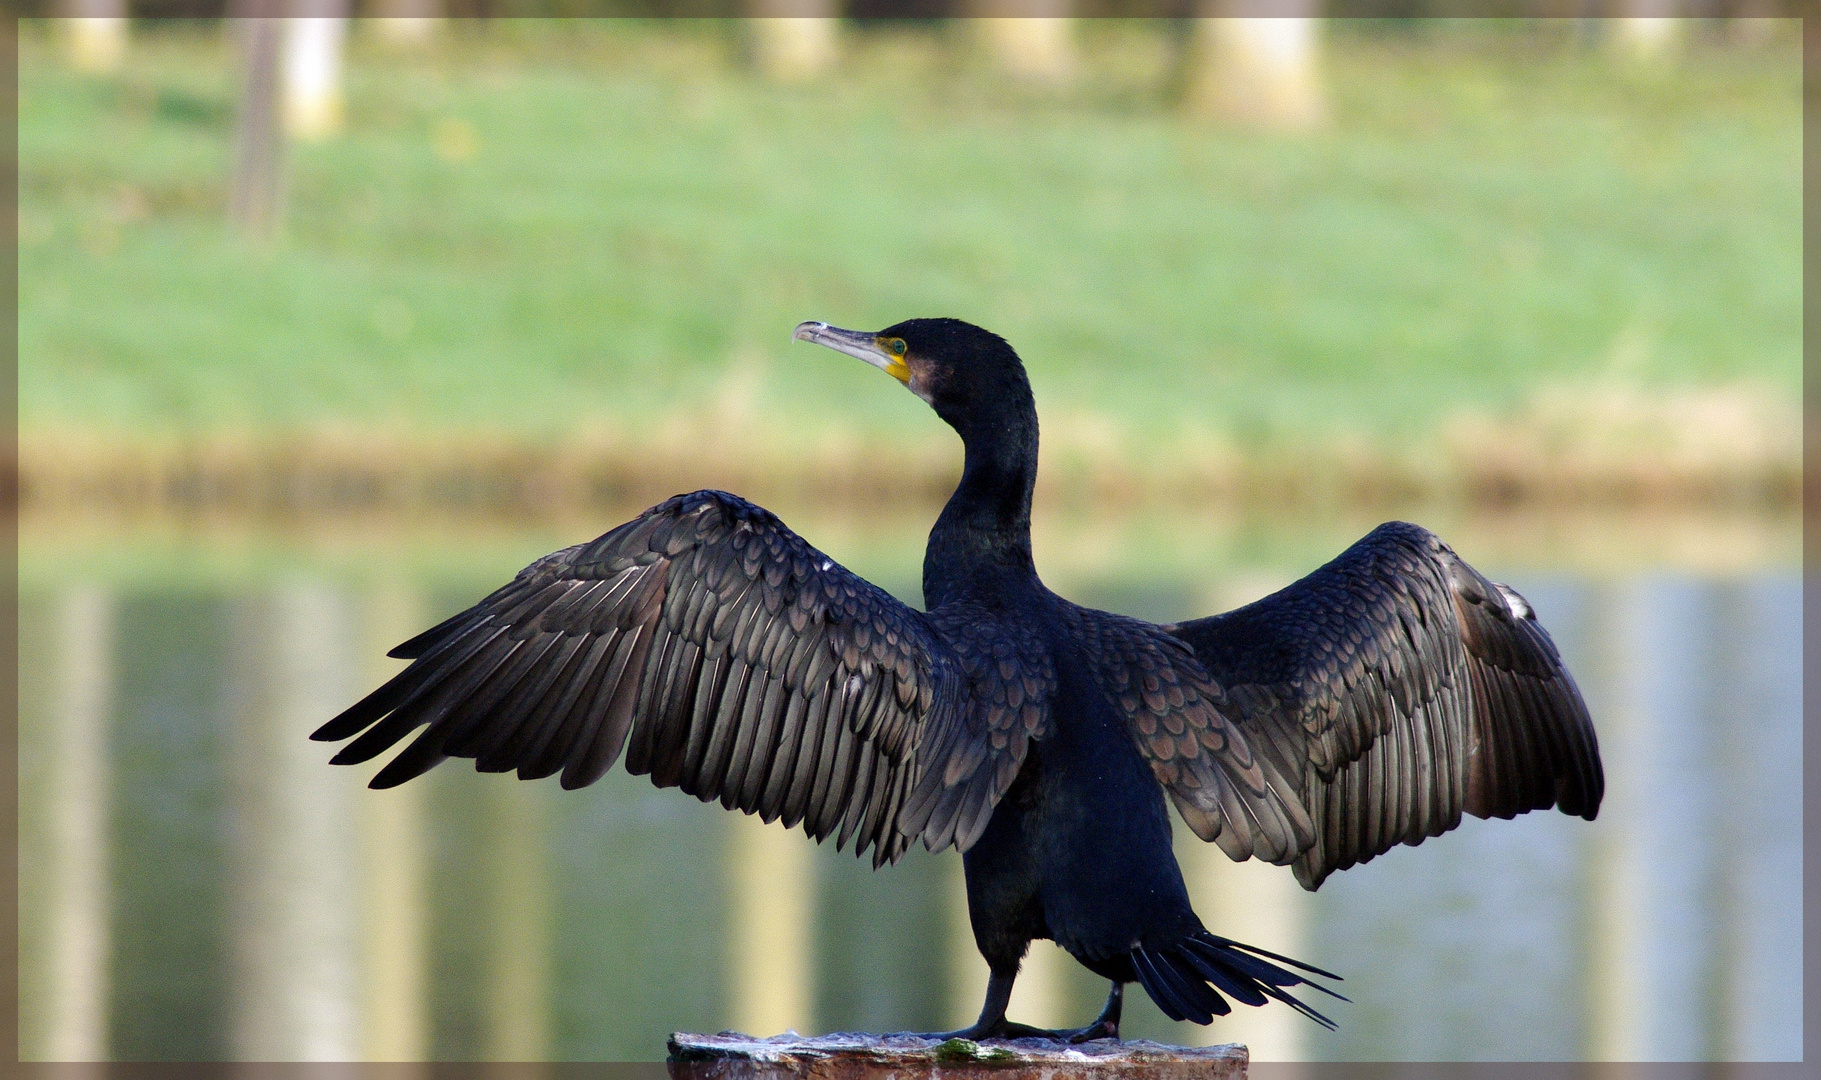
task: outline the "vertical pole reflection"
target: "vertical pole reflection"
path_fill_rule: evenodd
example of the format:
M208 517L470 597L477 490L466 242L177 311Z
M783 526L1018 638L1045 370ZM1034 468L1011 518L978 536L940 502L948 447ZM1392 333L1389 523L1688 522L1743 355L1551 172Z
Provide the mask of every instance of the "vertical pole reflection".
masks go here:
M1589 851L1589 1052L1594 1061L1695 1060L1705 1056L1708 1041L1704 992L1711 955L1711 914L1702 909L1714 841L1715 781L1704 719L1698 711L1703 699L1700 631L1709 621L1696 589L1686 583L1643 582L1596 590L1588 611L1603 622L1588 638L1596 645L1587 691L1599 732L1608 788Z
M1718 585L1711 627L1713 680L1709 693L1710 726L1719 736L1716 756L1724 793L1711 911L1716 929L1708 1056L1720 1061L1795 1061L1803 1057L1802 992L1802 936L1802 693L1800 584L1791 578L1754 583L1730 582Z
M1202 841L1184 827L1177 827L1177 855L1193 905L1211 932L1292 957L1305 957L1313 906L1313 896L1299 886L1288 867L1275 866L1256 859L1234 864L1216 845ZM1310 1023L1291 1009L1274 1004L1256 1008L1236 1003L1231 1014L1210 1027L1179 1025L1181 1038L1195 1045L1237 1042L1248 1046L1253 1061L1299 1062L1309 1051L1304 1037ZM1288 584L1281 576L1253 572L1235 577L1216 590L1202 610L1227 611L1259 599Z
M1036 940L1031 943L1023 960L1007 1011L1008 1019L1042 1028L1059 1028L1071 1025L1078 1026L1087 1021L1072 1018L1069 1013L1068 966L1075 962L1064 950L1047 940Z
M235 748L234 788L236 869L232 951L234 974L232 1048L241 1060L349 1060L357 1055L352 796L356 776L324 764L321 745L307 741L308 733L348 703L353 687L347 643L352 639L348 606L338 593L320 585L292 585L265 600L250 601L240 614L240 640L250 645L241 667L255 674L241 710L231 718Z
M361 851L362 934L361 957L364 968L361 1055L369 1061L418 1062L428 1057L429 1043L426 972L426 838L423 807L425 784L409 783L384 791L362 791L357 796ZM409 663L385 657L386 651L428 625L420 599L410 590L383 584L372 593L368 606L365 688L377 686Z
M1313 897L1301 888L1288 867L1275 866L1256 859L1234 864L1216 845L1204 842L1184 828L1178 828L1178 858L1195 909L1213 933L1293 957L1305 956ZM1294 1062L1303 1060L1308 1050L1304 1037L1310 1022L1289 1008L1274 1004L1256 1008L1236 1003L1231 1014L1212 1026L1179 1025L1178 1035L1193 1046L1237 1042L1248 1046L1253 1061Z
M488 1060L530 1062L546 1060L550 1054L550 950L548 881L542 788L511 776L489 777L484 789L488 805L489 929L488 977L484 988L487 1023L485 1053Z
M24 1047L26 1057L55 1061L98 1061L107 1059L110 937L108 798L110 763L108 721L112 705L115 610L113 598L97 586L70 587L58 600L55 629L57 674L49 726L44 733L46 774L41 790L48 794L42 855L29 874L42 880L45 925L42 987L32 997L43 1012L41 1044Z
M990 973L988 965L977 948L968 914L964 865L961 857L945 855L940 861L946 881L947 907L949 914L949 1007L947 1024L950 1029L960 1029L971 1025L979 1015Z
M766 826L756 816L730 815L728 833L730 878L732 1027L738 1031L766 1037L787 1030L811 1031L814 988L811 969L814 886L813 853L803 835L774 825Z
M1638 774L1635 747L1642 737L1641 703L1633 696L1637 688L1634 627L1621 625L1617 615L1637 599L1636 592L1605 584L1589 588L1587 639L1591 662L1585 669L1583 691L1595 716L1607 786L1600 813L1603 819L1588 846L1588 1058L1595 1061L1629 1061L1643 1058L1643 1017L1639 1014L1645 991L1635 959L1643 929L1633 918L1642 902L1645 884L1634 846L1620 831L1627 818L1637 813Z

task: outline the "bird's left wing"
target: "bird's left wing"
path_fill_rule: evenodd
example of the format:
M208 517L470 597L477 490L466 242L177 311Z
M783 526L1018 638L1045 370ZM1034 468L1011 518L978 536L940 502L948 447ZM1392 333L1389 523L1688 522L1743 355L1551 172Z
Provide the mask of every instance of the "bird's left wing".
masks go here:
M1185 641L1225 692L1225 709L1259 754L1294 780L1316 826L1317 839L1294 863L1299 881L1312 890L1331 872L1372 858L1397 844L1415 844L1458 826L1462 814L1504 817L1551 806L1592 820L1604 790L1597 740L1585 704L1551 639L1521 595L1482 576L1428 530L1395 521L1379 527L1330 563L1272 596L1225 614L1164 628Z
M952 660L926 617L817 552L769 512L725 493L706 491L672 499L594 541L545 556L475 606L394 649L390 655L415 661L403 672L313 734L320 741L358 736L333 759L340 764L369 760L420 728L425 730L371 781L376 788L400 784L452 756L476 758L477 769L537 778L559 772L566 789L592 784L626 749L628 771L790 827L800 822L811 836L873 847L875 864L897 858L909 843L897 820L925 765L918 749L931 729L964 722Z

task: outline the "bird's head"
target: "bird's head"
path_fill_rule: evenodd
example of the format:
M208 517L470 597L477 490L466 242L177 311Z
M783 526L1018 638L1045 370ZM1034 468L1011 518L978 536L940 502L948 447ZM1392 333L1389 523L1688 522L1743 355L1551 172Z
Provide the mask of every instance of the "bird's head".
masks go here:
M844 330L822 322L803 322L796 327L793 338L821 344L864 361L895 377L965 436L976 422L1012 410L1031 410L1031 390L1020 358L1004 339L976 325L952 318L924 318L903 321L876 332Z

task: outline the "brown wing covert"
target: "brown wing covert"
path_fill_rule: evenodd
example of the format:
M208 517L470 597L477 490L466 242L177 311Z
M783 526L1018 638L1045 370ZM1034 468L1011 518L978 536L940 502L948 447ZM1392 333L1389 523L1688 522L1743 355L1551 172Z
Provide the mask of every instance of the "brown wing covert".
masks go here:
M1005 625L971 603L961 602L942 607L930 615L939 635L951 650L965 708L949 723L927 737L927 759L933 763L917 786L903 814L903 828L934 851L952 842L962 852L970 848L988 823L994 806L1010 787L1024 762L1030 742L1048 735L1051 699L1056 679L1048 647L1029 636L1028 628Z
M1136 744L1186 823L1203 839L1215 841L1235 860L1257 855L1270 862L1287 863L1313 841L1314 830L1294 788L1273 762L1256 754L1246 735L1224 715L1224 692L1204 671L1189 648L1156 626L1136 619L1069 605L1075 635L1101 688L1125 715Z

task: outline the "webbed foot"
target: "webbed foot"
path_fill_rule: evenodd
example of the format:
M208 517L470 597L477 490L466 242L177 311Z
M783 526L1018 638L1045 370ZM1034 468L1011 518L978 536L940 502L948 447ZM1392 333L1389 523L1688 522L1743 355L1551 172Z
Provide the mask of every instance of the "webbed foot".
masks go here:
M1077 1029L1041 1029L1007 1020L1004 1015L1004 1003L989 993L988 1006L974 1025L958 1031L928 1034L922 1037L939 1040L960 1039L977 1042L993 1039L1040 1038L1072 1044L1077 1044L1102 1039L1119 1039L1124 985L1113 982L1105 1007L1099 1017L1091 1024ZM1005 994L1009 998L1009 984Z

